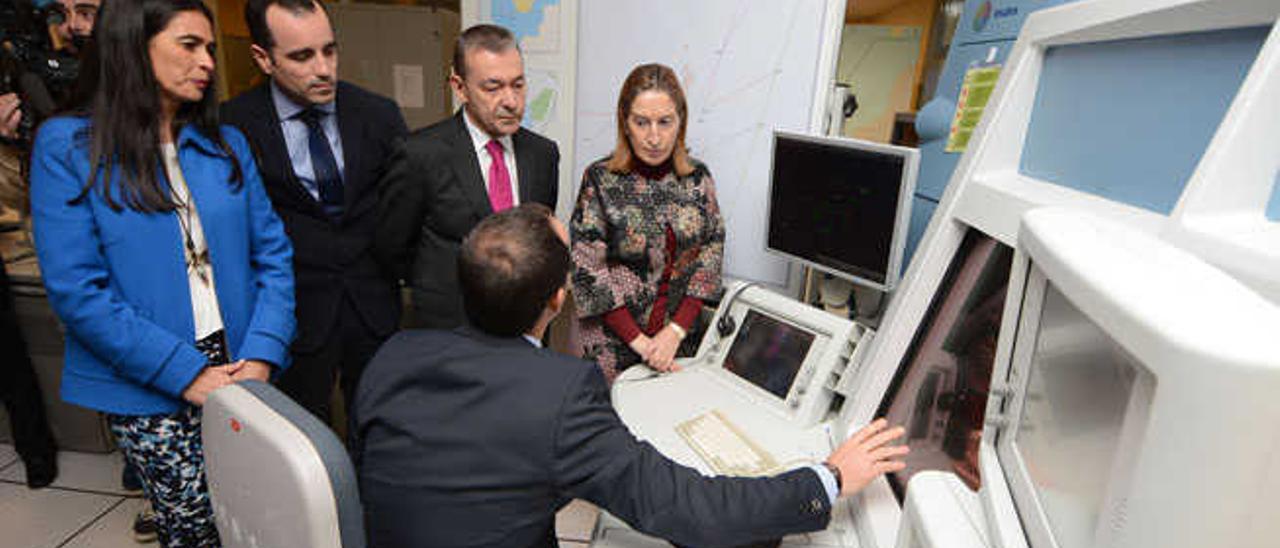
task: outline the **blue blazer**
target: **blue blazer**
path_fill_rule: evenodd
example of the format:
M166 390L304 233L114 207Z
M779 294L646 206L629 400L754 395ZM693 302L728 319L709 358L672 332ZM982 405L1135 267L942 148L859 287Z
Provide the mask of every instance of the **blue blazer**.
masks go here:
M109 208L98 187L74 205L70 204L89 179L89 120L83 117L60 117L45 122L38 133L32 156L31 197L36 246L49 302L67 329L61 395L68 402L111 413L129 415L173 413L185 404L180 395L206 365L206 358L195 348L194 323L179 222L175 213L143 213L124 207L119 212ZM181 129L177 141L179 162L198 210L207 242L231 360L258 359L286 368L289 345L295 334L292 247L264 190L247 141L238 131L226 125L220 130L236 156L231 158L191 126ZM244 185L233 191L230 182L233 161L239 161ZM113 194L120 205L119 185L113 184Z

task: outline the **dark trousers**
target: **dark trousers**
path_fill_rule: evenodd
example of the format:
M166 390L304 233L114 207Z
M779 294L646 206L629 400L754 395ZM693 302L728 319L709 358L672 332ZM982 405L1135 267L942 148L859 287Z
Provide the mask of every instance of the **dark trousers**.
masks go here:
M335 380L339 380L346 408L351 410L359 380L368 362L387 337L377 335L367 327L349 297L344 297L334 326L321 347L309 352L292 352L292 365L280 376L276 384L279 389L327 424L331 420L332 414L330 399Z
M0 256L0 397L9 415L16 450L24 461L33 457L52 457L57 450L46 418L43 398L28 351L18 323L8 277Z

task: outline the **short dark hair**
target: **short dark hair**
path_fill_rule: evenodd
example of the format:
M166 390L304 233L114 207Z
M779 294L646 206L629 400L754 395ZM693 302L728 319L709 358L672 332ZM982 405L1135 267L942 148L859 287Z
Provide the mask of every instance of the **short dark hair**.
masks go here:
M537 321L548 302L567 283L571 262L568 247L553 228L553 212L543 204L528 203L490 216L481 221L463 241L458 263L458 273L466 315L474 326L491 336L512 337L528 332Z
M513 47L519 52L519 47L512 33L506 28L491 24L477 24L463 31L458 37L453 56L453 72L465 80L466 73L465 52L478 48L493 53L501 53Z
M276 5L294 14L299 14L303 12L315 12L318 5L327 15L327 8L318 0L247 0L244 10L244 16L253 44L257 45L270 53L275 43L266 20L266 14L271 5Z

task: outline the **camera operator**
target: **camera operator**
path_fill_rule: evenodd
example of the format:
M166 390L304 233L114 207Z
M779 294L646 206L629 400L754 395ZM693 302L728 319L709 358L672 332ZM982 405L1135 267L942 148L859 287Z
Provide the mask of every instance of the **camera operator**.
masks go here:
M63 54L67 58L72 58L79 53L91 34L100 4L100 0L57 0L43 5L37 0L37 8L44 15L49 27L51 50ZM20 137L20 128L24 114L21 108L22 100L18 93L12 92L0 95L0 137L9 140L14 140ZM43 82L55 101L64 99L62 90L73 81L77 75L68 73L59 77L57 82ZM8 0L17 3L23 0ZM39 113L47 116L50 112ZM31 120L34 124L40 120Z
M78 57L91 37L102 0L0 0L0 14L7 17L0 31L5 47L0 53L8 73L0 76L8 86L0 89L0 116L0 153L15 161L0 162L0 179L15 178L11 186L0 180L0 186L20 187L25 195L25 173L15 168L28 153L34 130L45 118L70 106L71 92L79 72ZM43 410L41 393L11 308L0 310L0 389L0 397L9 411L19 452L26 464L28 485L34 487L49 485L57 475L56 450ZM154 542L158 536L155 515L149 504L136 515L130 532L137 542ZM141 481L137 471L127 464L122 475L122 488L132 493L141 493ZM0 305L11 301L5 277L0 288ZM24 455L22 446L30 448Z
M22 118L22 113L20 107L21 102L16 93L7 93L0 96L0 136L9 139L15 139L17 136L17 131Z
M25 189L25 173L18 167L28 151L30 131L43 118L62 106L54 102L64 98L78 71L74 58L91 34L100 0L37 0L34 4L26 0L0 0L0 11L4 16L0 34L4 72L0 97L0 153L6 157L0 164L0 176L6 189ZM43 399L18 321L3 260L0 256L0 398L9 414L16 449L25 465L27 486L37 488L49 485L57 476L56 447L45 416ZM19 93L27 96L28 108L23 108L24 99ZM26 201L15 197L10 201Z

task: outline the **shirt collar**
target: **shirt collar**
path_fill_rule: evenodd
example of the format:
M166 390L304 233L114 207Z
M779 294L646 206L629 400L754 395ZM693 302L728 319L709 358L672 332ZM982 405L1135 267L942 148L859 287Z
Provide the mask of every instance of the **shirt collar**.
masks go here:
M510 347L523 348L530 344L536 348L542 348L541 341L526 334L522 334L518 336L501 336L489 334L480 329L469 322L467 322L453 330L457 333L479 341L488 346L505 348Z
M493 139L492 137L473 123L464 106L463 108L462 117L472 141L475 150L478 156L485 153L485 148L488 142ZM513 142L511 134L497 139L503 146L505 151L513 153Z
M310 107L299 104L285 94L277 85L274 81L271 81L270 86L273 103L280 121L284 121L293 119L300 113ZM336 100L330 102L313 105L313 107L328 115L333 115L336 111Z

